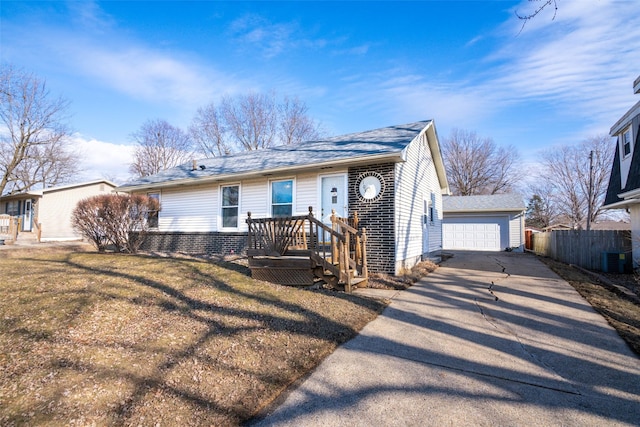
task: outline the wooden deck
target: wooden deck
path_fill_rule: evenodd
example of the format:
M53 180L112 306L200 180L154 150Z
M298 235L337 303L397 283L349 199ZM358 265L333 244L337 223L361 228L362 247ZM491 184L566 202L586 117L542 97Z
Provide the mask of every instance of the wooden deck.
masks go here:
M366 229L358 229L357 213L352 219L338 218L333 211L330 225L325 224L315 218L310 206L308 215L298 216L254 219L248 213L248 248L247 253L252 276L257 279L285 285L300 286L311 286L319 279L335 285L342 284L348 293L355 286L366 286L368 275L366 259Z

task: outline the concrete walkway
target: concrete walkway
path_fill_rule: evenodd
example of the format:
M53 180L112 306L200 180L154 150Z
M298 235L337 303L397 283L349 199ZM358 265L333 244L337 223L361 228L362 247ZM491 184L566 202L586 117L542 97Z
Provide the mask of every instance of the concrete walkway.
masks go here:
M506 426L581 426L640 425L640 360L610 326L569 284L562 280L532 255L511 253L457 253L437 270L409 289L396 294L387 309L355 338L336 350L267 417L252 424L263 426L460 426L467 425Z

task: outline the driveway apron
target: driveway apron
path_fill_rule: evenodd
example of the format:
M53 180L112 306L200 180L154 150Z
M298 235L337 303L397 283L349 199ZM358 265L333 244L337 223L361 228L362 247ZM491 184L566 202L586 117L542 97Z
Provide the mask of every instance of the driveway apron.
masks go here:
M565 426L640 425L640 360L610 326L575 290L531 254L458 252L435 271L407 290L397 293L391 303L379 317L364 328L359 335L336 350L314 372L287 395L273 411L253 425L276 426L469 425L534 425Z

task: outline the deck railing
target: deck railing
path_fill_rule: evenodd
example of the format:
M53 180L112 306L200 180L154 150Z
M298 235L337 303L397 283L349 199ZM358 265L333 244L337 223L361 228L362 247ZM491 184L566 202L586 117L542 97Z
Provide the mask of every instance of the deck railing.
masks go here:
M357 228L358 224L357 215L350 219L340 218L333 212L331 218L331 226L316 219L310 206L308 215L253 219L249 211L247 220L248 228L248 247L247 254L250 258L255 257L309 256L322 270L331 272L345 287L349 293L355 277L367 278L368 274L366 259L366 230Z
M21 222L20 218L18 217L11 216L7 214L2 214L0 217L0 238L4 240L12 241L16 240L20 228Z

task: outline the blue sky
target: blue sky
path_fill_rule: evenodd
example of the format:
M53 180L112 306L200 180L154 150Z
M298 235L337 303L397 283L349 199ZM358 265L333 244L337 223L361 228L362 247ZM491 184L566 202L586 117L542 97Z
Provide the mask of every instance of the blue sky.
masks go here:
M3 0L0 4L0 59L45 78L51 91L70 100L75 143L85 158L82 179L109 178L122 182L128 177L132 134L148 119L163 119L186 130L198 107L220 100L221 96L273 90L282 95L298 96L307 103L310 115L321 123L327 133L335 135L434 118L440 139L444 140L454 127L475 131L482 137L492 137L498 145L515 145L525 160L534 162L539 152L558 144L574 144L597 134L606 134L615 121L639 100L632 92L632 81L640 75L640 6L637 0L558 0L557 16L550 7L523 27L513 12L527 13L541 3L525 1L287 2L55 1L40 2Z

